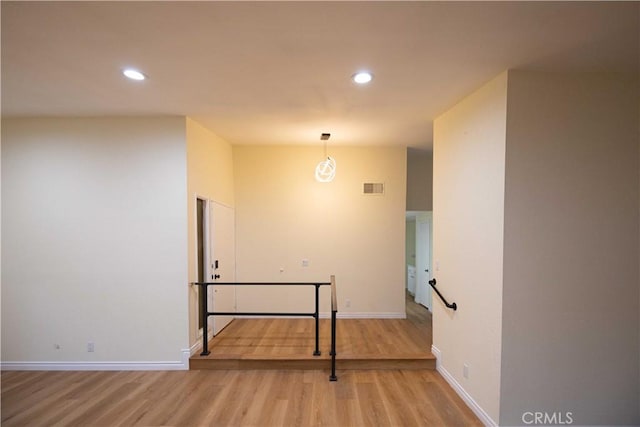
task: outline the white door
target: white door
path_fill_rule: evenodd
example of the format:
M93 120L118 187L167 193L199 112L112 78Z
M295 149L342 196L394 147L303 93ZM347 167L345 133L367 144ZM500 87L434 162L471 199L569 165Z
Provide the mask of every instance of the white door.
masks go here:
M430 254L430 239L431 219L429 215L421 213L416 218L416 284L415 301L431 310L431 295L429 281L431 277L430 264L431 255Z
M225 282L235 282L235 228L234 209L213 201L210 204L211 225L210 229L212 249L210 255L212 281ZM235 286L223 285L218 286L214 285L212 295L214 312L224 312L233 313L236 309L236 299ZM234 316L211 316L213 325L213 334L217 334L233 320Z

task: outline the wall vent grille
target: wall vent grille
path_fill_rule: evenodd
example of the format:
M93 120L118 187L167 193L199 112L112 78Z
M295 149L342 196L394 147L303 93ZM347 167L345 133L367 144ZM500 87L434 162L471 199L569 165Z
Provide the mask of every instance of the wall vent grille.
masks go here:
M363 194L375 194L380 195L384 194L384 184L382 183L364 183L363 186Z

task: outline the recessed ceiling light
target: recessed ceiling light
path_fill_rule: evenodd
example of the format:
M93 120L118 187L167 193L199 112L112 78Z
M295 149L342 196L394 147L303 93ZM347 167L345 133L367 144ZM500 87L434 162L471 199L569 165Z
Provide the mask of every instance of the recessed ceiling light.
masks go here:
M139 80L137 81L145 80L146 76L141 72L137 70L133 69L125 69L121 72L128 78L134 80Z
M352 80L356 83L359 84L364 84L368 83L372 80L373 76L370 72L364 71L356 73L352 76Z

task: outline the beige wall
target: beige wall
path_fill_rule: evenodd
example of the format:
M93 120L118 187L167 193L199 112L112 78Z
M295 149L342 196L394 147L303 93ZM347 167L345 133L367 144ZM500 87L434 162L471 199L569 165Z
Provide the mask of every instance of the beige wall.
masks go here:
M616 74L572 74L512 72L498 77L436 120L434 154L434 259L441 267L435 273L443 293L460 305L455 314L434 302L434 345L441 354L440 362L443 372L487 422L503 425L523 425L525 412L539 412L580 425L639 425L639 341L639 202L638 77ZM462 376L462 365L469 364L469 379Z
M148 118L2 119L2 362L41 362L51 369L49 362L181 362L182 350L188 348L186 283L187 279L187 246L185 122L183 117ZM88 341L95 342L95 353L87 353Z
M245 281L327 281L332 273L336 275L341 315L404 316L406 155L404 148L366 148L330 147L329 154L337 160L337 175L332 183L317 183L314 178L315 165L323 158L322 147L286 146L234 146L234 157L237 239L237 280ZM238 288L238 310L313 310L312 289L263 290ZM362 195L363 182L383 182L386 186L384 195ZM323 297L321 311L328 311L327 297ZM309 259L309 267L302 267L302 259ZM346 300L351 300L351 307L346 307Z
M462 101L434 122L434 204L433 208L434 228L433 246L434 254L434 274L440 290L449 301L455 301L459 307L455 312L446 307L433 295L433 345L440 352L439 365L466 391L494 422L498 421L500 401L500 384L503 251L505 143L507 74L504 73ZM468 379L463 377L463 364L469 367Z
M406 211L431 211L433 206L433 189L433 153L409 148L407 151L407 192Z
M2 282L1 278L2 266L2 245L0 242L0 310L2 306ZM2 235L2 225L1 216L2 208L2 195L1 197L2 190L1 179L0 181L0 240ZM0 178L2 175L2 163L1 159L2 155L2 137L0 137ZM0 334L0 358L2 357L2 339ZM2 135L2 123L0 120L0 135ZM1 321L2 323L1 315L0 311L0 333L1 335Z
M189 283L197 281L196 215L195 206L197 197L213 200L231 207L235 205L233 177L233 158L231 145L192 119L186 118L187 167L188 245L188 261ZM197 289L189 286L189 337L192 345L198 341L198 318Z
M509 72L506 175L502 377L500 423L506 425L521 424L524 411L570 412L577 425L640 425L638 410L639 311L638 192L638 85L627 76L611 74L565 74Z

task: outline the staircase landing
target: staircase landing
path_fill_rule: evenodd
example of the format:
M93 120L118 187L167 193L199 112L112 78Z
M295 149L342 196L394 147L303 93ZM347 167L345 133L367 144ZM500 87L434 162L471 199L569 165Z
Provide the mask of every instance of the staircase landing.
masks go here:
M330 366L330 319L320 319L320 346L321 356L314 356L314 319L241 318L235 320L209 342L210 356L193 355L190 360L190 369L221 369L226 370L247 369L328 370ZM408 300L407 319L337 319L337 369L435 369L435 358L431 353L431 314L423 307Z

